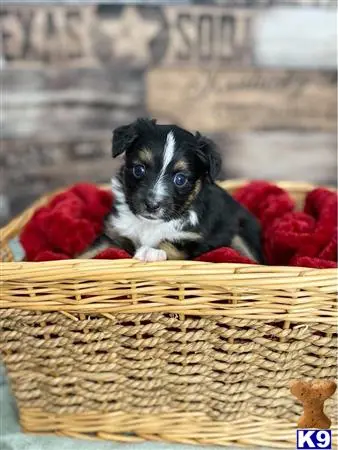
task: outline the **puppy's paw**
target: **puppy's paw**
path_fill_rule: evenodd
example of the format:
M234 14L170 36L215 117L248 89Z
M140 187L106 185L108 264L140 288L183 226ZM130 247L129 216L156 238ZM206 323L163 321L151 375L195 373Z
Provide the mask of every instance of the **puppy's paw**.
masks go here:
M149 247L140 247L136 252L133 258L143 261L149 262L164 261L167 259L167 255L165 251L160 249L157 249Z

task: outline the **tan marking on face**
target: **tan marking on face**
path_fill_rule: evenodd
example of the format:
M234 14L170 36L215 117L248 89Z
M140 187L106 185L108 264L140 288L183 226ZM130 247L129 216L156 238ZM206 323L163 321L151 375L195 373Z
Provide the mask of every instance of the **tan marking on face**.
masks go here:
M201 180L197 180L197 181L195 184L194 188L187 199L185 203L185 207L188 208L195 199L197 196L201 189Z
M176 248L174 244L168 241L162 241L159 245L160 249L165 251L167 255L167 260L182 260L186 259L187 254L186 256L185 252L181 251Z
M174 171L179 171L188 170L189 167L186 161L182 160L179 160L175 163L174 167Z
M140 161L146 164L151 164L152 160L152 153L150 149L145 148L139 151L138 156L140 160Z

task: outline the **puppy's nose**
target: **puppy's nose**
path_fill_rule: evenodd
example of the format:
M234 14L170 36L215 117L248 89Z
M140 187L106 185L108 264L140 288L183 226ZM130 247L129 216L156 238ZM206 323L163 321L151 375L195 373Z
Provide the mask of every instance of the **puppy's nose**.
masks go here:
M161 204L160 202L155 200L156 199L149 198L145 200L145 205L148 212L152 213L158 211L159 207L160 209Z

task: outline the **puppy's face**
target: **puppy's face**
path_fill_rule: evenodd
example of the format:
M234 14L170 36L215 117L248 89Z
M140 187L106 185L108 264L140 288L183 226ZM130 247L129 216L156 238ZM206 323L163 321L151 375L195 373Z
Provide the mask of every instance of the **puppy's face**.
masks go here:
M176 126L158 125L154 121L144 120L138 120L132 124L115 130L113 141L113 157L125 152L125 164L123 170L123 183L127 203L134 214L150 220L159 220L168 221L179 217L183 212L187 210L205 184L214 178L220 167L220 159L212 143L198 134L194 135Z

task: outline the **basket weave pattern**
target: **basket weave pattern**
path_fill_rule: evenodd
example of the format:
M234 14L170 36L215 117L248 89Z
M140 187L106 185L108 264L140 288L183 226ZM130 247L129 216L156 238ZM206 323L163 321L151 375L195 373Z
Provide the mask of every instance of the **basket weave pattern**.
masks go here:
M273 267L174 261L144 264L133 260L105 261L68 260L45 263L25 263L5 262L1 263L0 349L19 408L22 426L28 431L42 432L51 431L70 436L136 441L140 439L163 439L171 441L231 445L236 444L293 446L295 441L294 428L302 409L289 390L289 381L294 378L311 379L315 378L336 379L337 356L337 271L333 269L318 270L286 267ZM2 260L12 260L7 244L8 239L17 235L37 205L2 230ZM312 185L288 185L290 192L300 200ZM334 399L329 399L326 410L336 429L337 415ZM224 185L230 190L238 185L229 183Z

